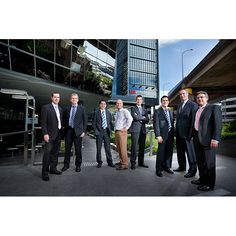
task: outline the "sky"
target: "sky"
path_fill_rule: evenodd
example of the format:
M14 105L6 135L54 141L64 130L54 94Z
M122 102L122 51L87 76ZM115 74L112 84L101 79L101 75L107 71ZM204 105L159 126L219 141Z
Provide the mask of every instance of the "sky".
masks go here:
M160 98L163 94L167 95L170 90L174 87L181 81L182 77L182 52L189 49L194 49L191 51L186 51L183 55L183 59L184 77L186 77L199 63L212 49L219 41L215 39L200 39L192 40L194 39L182 40L173 40L175 39L168 40L159 40L159 69L160 91Z

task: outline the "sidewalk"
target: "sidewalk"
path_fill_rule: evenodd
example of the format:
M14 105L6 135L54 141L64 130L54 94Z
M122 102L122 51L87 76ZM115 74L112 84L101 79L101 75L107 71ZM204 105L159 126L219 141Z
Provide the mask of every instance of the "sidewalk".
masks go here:
M50 175L50 182L45 182L41 180L41 165L34 166L30 165L26 166L20 165L0 166L0 196L236 196L236 175L235 173L236 159L219 155L217 157L217 173L216 190L209 192L199 192L194 185L190 183L193 178L187 179L183 177L185 173L176 173L172 175L164 172L163 178L160 178L155 175L155 156L150 157L147 153L145 157L145 162L150 168L144 168L138 167L134 170L129 169L124 171L118 171L114 168L108 167L105 158L103 149L103 166L99 170L96 166L97 164L95 160L96 152L95 140L87 136L84 140L82 172L77 173L74 169L74 165L71 165L70 169L65 172L60 176ZM118 161L118 154L114 151L112 151L114 163ZM177 168L176 154L173 155L173 168ZM63 164L59 163L58 169L62 168ZM59 157L60 161L63 161L63 157Z

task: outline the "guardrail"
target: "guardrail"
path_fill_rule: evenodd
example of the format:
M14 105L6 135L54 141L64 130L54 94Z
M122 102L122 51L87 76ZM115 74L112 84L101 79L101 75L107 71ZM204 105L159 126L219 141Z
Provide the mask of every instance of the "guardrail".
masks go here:
M27 165L28 163L28 135L31 134L33 136L32 141L34 138L34 130L28 130L26 131L21 131L6 133L0 134L0 142L2 141L4 137L6 137L20 134L24 134L24 150L23 161L24 165ZM31 145L31 163L34 163L35 153L34 140Z

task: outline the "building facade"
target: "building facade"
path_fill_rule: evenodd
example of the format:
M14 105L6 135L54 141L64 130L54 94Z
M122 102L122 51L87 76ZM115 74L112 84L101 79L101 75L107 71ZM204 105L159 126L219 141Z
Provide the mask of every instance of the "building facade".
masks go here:
M235 120L236 120L236 97L232 98L231 98L221 101L221 105L223 120L223 122L229 122Z
M137 39L130 39L126 40L117 40L116 59L115 68L112 89L112 99L113 101L119 98L123 99L126 102L134 102L136 96L139 94L143 96L145 100L145 104L149 106L157 105L159 98L159 81L158 48L158 40L154 39L145 40Z

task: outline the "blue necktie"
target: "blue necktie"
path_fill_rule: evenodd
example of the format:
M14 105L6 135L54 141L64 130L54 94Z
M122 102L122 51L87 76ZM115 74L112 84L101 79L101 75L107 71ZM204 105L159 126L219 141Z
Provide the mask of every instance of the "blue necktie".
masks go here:
M169 109L164 109L164 112L168 122L168 131L170 131L172 126L171 125L170 116L168 110Z
M104 130L107 126L106 118L105 115L105 111L102 111L102 127Z
M76 110L76 106L72 106L72 112L70 117L69 126L72 126L70 127L74 128L74 121Z

